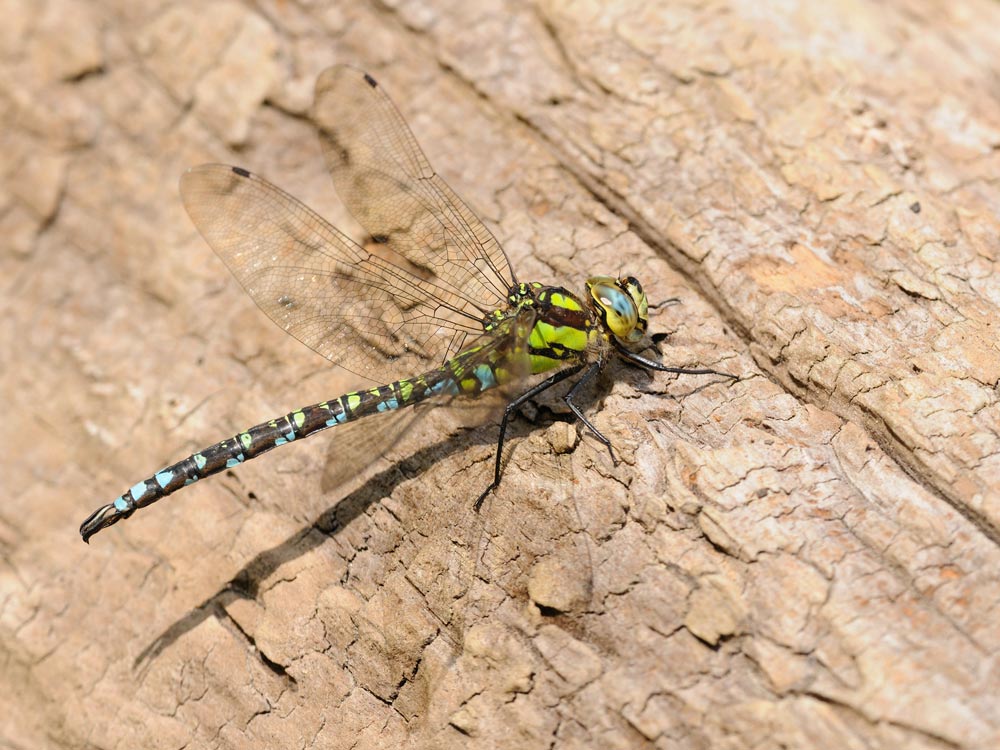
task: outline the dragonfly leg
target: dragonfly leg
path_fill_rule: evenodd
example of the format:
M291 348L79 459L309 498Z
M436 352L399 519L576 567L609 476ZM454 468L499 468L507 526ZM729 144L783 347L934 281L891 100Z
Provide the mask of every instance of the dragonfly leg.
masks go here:
M576 405L573 401L574 397L584 385L592 379L601 369L605 363L603 359L590 365L582 377L578 380L564 397L564 401L574 414L608 450L614 464L618 465L618 461L612 447L611 441L596 428Z
M614 341L616 348L621 356L628 361L647 369L678 374L701 375L707 375L711 374L718 375L733 379L735 381L739 380L739 376L724 372L708 368L701 368L697 369L670 367L666 366L630 351L617 341Z
M659 344L668 339L672 333L669 332L656 332L651 335L651 339L653 343L653 349L662 357L662 353L659 348ZM681 303L680 297L671 297L658 302L648 304L648 309L653 310Z
M497 445L494 478L490 485L486 488L476 501L474 506L475 510L479 510L487 495L499 486L502 472L502 451L509 419L512 413L527 401L569 377L576 374L582 369L582 365L577 365L560 371L528 390L506 406L501 423L499 437Z
M681 303L681 299L678 297L672 297L653 303L648 303L648 308L651 309L659 309L659 308Z

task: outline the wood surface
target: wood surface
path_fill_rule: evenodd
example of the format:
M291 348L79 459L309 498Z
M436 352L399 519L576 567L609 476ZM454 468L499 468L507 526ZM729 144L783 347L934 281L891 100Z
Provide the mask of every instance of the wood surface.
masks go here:
M5 408L0 467L0 748L805 748L929 750L1000 747L1000 276L1000 5L995 2L483 2L95 2L10 0L0 3L0 285L0 392ZM621 462L572 425L558 397L543 399L519 417L503 486L477 516L470 509L490 460L496 426L450 431L431 418L356 483L331 487L362 428L289 446L165 500L83 544L76 529L88 513L163 465L263 420L363 385L286 336L258 311L187 220L175 187L184 168L210 161L238 164L266 176L347 230L358 231L332 193L309 116L314 78L327 66L345 61L371 72L395 100L437 170L496 233L520 278L580 288L589 274L633 273L662 305L651 314L665 364L739 372L741 381L652 375L614 363L585 399L586 412L613 443Z

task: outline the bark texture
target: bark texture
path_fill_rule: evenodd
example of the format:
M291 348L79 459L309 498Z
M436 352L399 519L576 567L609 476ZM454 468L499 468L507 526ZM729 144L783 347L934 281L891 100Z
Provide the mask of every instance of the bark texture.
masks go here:
M994 2L596 2L164 2L2 1L0 256L0 394L7 406L0 459L0 739L2 747L447 748L995 748L1000 746L1000 276L1000 5ZM526 411L502 488L477 517L469 511L492 453L493 427L447 434L432 419L352 489L327 492L341 445L364 438L363 429L287 447L166 500L82 545L75 530L87 513L161 466L249 425L358 385L281 333L256 310L183 215L175 184L184 168L210 160L239 164L270 178L340 225L352 227L331 191L308 115L316 74L339 61L370 71L398 103L435 167L497 233L521 279L580 286L588 274L632 272L655 299L681 298L654 312L652 328L670 331L663 361L743 373L741 382L654 376L613 365L586 407L623 460L615 466L601 445L568 427L558 398Z

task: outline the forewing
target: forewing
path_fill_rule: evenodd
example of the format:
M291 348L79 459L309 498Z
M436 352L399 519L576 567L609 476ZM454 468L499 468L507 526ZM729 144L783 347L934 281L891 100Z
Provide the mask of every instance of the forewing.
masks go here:
M298 200L258 176L238 168L221 165L202 165L186 172L179 183L182 200L191 220L258 306L283 329L326 358L363 377L381 384L434 367L463 346L467 335L482 333L482 316L476 311L470 314L467 300L447 287L438 286L381 257L368 252Z
M463 300L466 312L479 316L504 305L513 279L507 258L498 242L469 208L433 170L400 114L376 81L363 72L346 66L335 66L324 71L317 80L314 113L325 158L339 196L359 223L391 253L408 263L425 284L446 289Z

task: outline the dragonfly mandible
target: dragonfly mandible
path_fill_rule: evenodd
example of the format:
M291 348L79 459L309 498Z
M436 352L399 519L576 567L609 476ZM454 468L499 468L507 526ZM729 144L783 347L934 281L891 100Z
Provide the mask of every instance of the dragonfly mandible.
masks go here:
M579 377L562 398L577 419L610 451L612 443L589 421L574 399L614 354L646 369L679 374L737 376L707 368L694 369L665 366L634 351L647 332L649 302L638 280L630 276L593 276L580 295L562 287L518 281L500 244L466 204L435 173L397 109L373 77L352 67L336 66L325 70L317 79L314 113L323 152L338 195L376 244L369 252L290 195L245 168L206 164L187 171L180 181L181 198L193 223L258 306L280 327L322 356L377 385L302 408L254 426L157 471L87 517L79 529L83 540L186 486L316 432L376 415L396 414L524 386L522 393L508 400L501 420L492 480L475 501L475 509L501 482L503 447L509 419L522 404L565 379Z

